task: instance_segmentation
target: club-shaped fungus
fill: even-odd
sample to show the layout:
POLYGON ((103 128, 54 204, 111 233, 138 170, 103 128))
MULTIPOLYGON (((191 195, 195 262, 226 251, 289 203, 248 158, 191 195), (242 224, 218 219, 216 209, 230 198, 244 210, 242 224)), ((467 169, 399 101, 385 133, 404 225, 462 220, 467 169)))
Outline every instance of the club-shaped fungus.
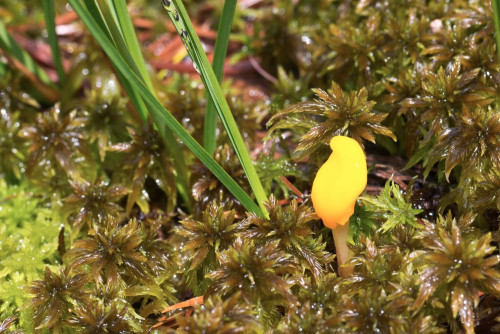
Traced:
POLYGON ((366 158, 363 150, 356 140, 345 136, 336 136, 331 139, 330 144, 332 153, 328 159, 319 169, 313 183, 311 196, 314 208, 317 214, 323 221, 324 225, 332 229, 336 249, 338 265, 339 275, 344 276, 349 276, 352 271, 351 267, 342 266, 349 259, 349 251, 347 247, 348 222, 350 217, 353 213, 356 199, 363 191, 367 183, 367 173, 366 158))

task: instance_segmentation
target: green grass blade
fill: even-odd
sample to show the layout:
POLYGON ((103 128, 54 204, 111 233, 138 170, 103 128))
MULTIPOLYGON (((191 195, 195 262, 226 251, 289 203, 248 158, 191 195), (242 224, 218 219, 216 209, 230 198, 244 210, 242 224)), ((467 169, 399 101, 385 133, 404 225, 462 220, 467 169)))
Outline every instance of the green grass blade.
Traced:
POLYGON ((138 69, 145 81, 151 92, 154 92, 153 86, 149 76, 144 58, 137 38, 135 32, 132 20, 131 20, 126 4, 124 0, 111 0, 112 5, 116 13, 124 38, 132 57, 136 63, 138 69))
MULTIPOLYGON (((220 20, 215 44, 213 61, 212 66, 215 75, 220 85, 222 79, 224 66, 230 34, 232 24, 236 7, 237 0, 226 0, 223 8, 222 15, 220 20)), ((216 144, 217 111, 213 101, 210 97, 208 100, 204 128, 204 146, 208 153, 211 154, 215 153, 216 144)))
MULTIPOLYGON (((108 41, 114 43, 116 49, 121 56, 134 71, 139 78, 147 85, 150 91, 154 96, 154 91, 151 81, 147 72, 145 62, 140 49, 127 9, 126 4, 121 1, 96 0, 100 4, 99 8, 95 2, 89 1, 86 2, 89 7, 94 17, 99 17, 103 20, 98 23, 101 28, 105 30, 108 41), (131 27, 124 27, 128 25, 129 23, 131 27)), ((160 129, 158 129, 172 157, 176 172, 175 178, 178 190, 189 210, 191 209, 191 198, 188 193, 189 185, 187 170, 182 151, 173 134, 168 131, 162 134, 160 129)), ((146 122, 148 113, 147 107, 142 98, 132 85, 125 80, 122 74, 118 73, 120 81, 124 83, 124 87, 140 115, 143 122, 146 122)))
POLYGON ((4 76, 5 75, 6 75, 7 70, 7 66, 2 62, 0 62, 0 77, 4 76))
POLYGON ((119 27, 115 18, 115 14, 109 5, 107 0, 97 0, 101 14, 107 27, 115 46, 120 54, 127 63, 142 80, 144 80, 144 78, 141 74, 137 66, 137 64, 132 57, 130 53, 126 42, 125 41, 121 28, 119 27))
POLYGON ((45 23, 48 37, 49 44, 51 49, 52 56, 59 80, 59 84, 61 87, 65 85, 64 84, 66 78, 66 74, 63 67, 61 55, 56 32, 55 17, 54 0, 42 0, 45 23))
POLYGON ((500 63, 500 0, 491 0, 492 9, 494 18, 495 27, 495 31, 497 47, 497 53, 499 61, 500 63))
MULTIPOLYGON (((173 163, 176 169, 176 174, 174 175, 178 191, 187 207, 188 211, 191 212, 191 198, 188 192, 189 186, 189 182, 183 154, 173 134, 170 132, 161 133, 161 129, 159 129, 160 136, 164 141, 173 159, 173 163)), ((148 108, 140 94, 128 80, 123 76, 121 72, 117 71, 118 77, 134 106, 137 110, 146 115, 148 114, 148 108)))
POLYGON ((0 47, 3 51, 7 53, 16 59, 32 73, 37 76, 40 80, 42 82, 48 86, 55 88, 54 84, 52 83, 47 74, 32 58, 14 39, 8 32, 3 22, 0 20, 0 47))
MULTIPOLYGON (((102 38, 106 38, 110 43, 115 43, 115 40, 114 40, 107 23, 105 21, 104 15, 99 7, 95 1, 85 1, 84 3, 85 7, 90 14, 96 21, 100 28, 103 34, 102 38)), ((146 123, 148 112, 146 106, 142 101, 141 95, 134 91, 133 87, 123 80, 123 76, 118 72, 119 79, 123 83, 124 87, 139 115, 142 121, 146 123)), ((125 43, 121 37, 120 45, 122 45, 122 51, 127 53, 127 49, 124 45, 125 43)), ((134 61, 129 57, 125 56, 130 66, 134 61)), ((115 31, 115 36, 119 36, 121 32, 118 35, 115 31)), ((118 49, 118 45, 114 44, 117 49, 118 49)), ((108 13, 108 18, 111 15, 108 13)))
POLYGON ((100 10, 96 2, 94 1, 84 1, 84 6, 96 21, 97 25, 98 24, 109 40, 113 40, 110 33, 103 18, 100 10))
POLYGON ((101 46, 115 67, 121 74, 140 94, 147 105, 150 113, 162 137, 169 130, 176 134, 179 138, 205 165, 227 188, 242 204, 247 210, 258 214, 262 214, 262 212, 252 199, 244 191, 210 155, 192 137, 161 104, 149 90, 141 78, 130 68, 126 62, 120 55, 112 43, 92 16, 83 7, 79 0, 69 0, 70 4, 93 35, 101 46))
MULTIPOLYGON (((123 75, 119 72, 117 72, 118 77, 128 95, 137 111, 139 115, 143 122, 146 122, 148 113, 147 108, 141 97, 139 93, 135 91, 128 81, 124 79, 123 75)), ((85 8, 90 14, 94 18, 95 22, 100 28, 102 34, 101 39, 107 39, 111 44, 113 41, 112 37, 107 25, 104 20, 101 11, 98 6, 96 2, 92 1, 86 1, 82 4, 84 4, 85 8)))
POLYGON ((225 99, 220 86, 198 38, 190 21, 182 2, 178 0, 163 0, 163 5, 172 21, 184 44, 209 94, 214 103, 220 118, 226 130, 244 170, 254 194, 262 211, 267 215, 267 211, 263 203, 268 199, 266 195, 238 128, 233 116, 225 99))

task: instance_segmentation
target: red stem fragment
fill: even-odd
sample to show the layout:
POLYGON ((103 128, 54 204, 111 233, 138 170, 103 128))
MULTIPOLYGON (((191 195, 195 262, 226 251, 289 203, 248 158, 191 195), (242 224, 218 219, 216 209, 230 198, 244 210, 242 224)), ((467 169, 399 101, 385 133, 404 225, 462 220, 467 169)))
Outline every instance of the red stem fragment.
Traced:
POLYGON ((296 195, 301 199, 304 197, 304 194, 293 185, 286 177, 282 176, 280 176, 280 178, 292 192, 296 195))
POLYGON ((203 296, 198 296, 200 297, 195 297, 190 299, 176 304, 168 307, 163 310, 162 313, 165 313, 182 308, 190 307, 196 305, 202 305, 203 303, 203 296))

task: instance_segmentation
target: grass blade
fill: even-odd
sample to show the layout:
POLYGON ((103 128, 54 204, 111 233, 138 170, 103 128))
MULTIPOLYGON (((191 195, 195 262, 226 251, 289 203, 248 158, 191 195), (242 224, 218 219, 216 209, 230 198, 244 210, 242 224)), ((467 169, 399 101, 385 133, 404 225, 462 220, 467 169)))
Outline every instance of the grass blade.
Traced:
MULTIPOLYGON (((225 0, 221 18, 219 24, 215 45, 212 66, 215 75, 220 85, 222 79, 224 66, 231 29, 237 2, 236 0, 225 0)), ((217 146, 216 139, 217 115, 217 111, 213 101, 210 97, 208 100, 204 128, 204 146, 208 153, 213 155, 217 146)))
POLYGON ((121 30, 117 23, 115 19, 114 12, 111 8, 106 0, 96 0, 99 5, 100 12, 105 23, 111 36, 112 40, 118 51, 123 58, 127 63, 142 80, 145 80, 138 68, 136 63, 132 57, 130 53, 121 30))
POLYGON ((494 18, 495 27, 495 31, 497 47, 497 52, 499 63, 500 61, 500 0, 491 0, 492 9, 494 18))
MULTIPOLYGON (((122 0, 113 1, 101 0, 97 0, 100 6, 98 7, 95 2, 90 1, 86 2, 87 5, 94 17, 98 17, 103 20, 98 23, 102 29, 105 29, 108 41, 113 42, 118 52, 127 63, 129 67, 133 69, 136 74, 147 86, 151 94, 155 94, 153 88, 152 83, 147 72, 145 62, 140 49, 126 5, 122 0)), ((160 134, 172 156, 176 172, 175 177, 177 188, 187 206, 189 212, 191 209, 191 198, 188 193, 189 185, 187 170, 182 151, 174 136, 171 132, 167 131, 160 134)), ((130 83, 125 80, 122 74, 118 72, 120 81, 124 83, 124 87, 140 115, 143 122, 147 121, 148 110, 140 95, 130 83)), ((158 128, 159 132, 164 131, 158 128)))
POLYGON ((238 128, 233 116, 225 99, 220 86, 205 53, 190 21, 182 2, 178 0, 163 0, 163 5, 172 21, 184 44, 193 62, 194 67, 198 71, 203 82, 210 96, 214 103, 220 118, 226 130, 247 177, 254 194, 263 213, 267 216, 267 211, 263 203, 268 199, 266 195, 238 128))
MULTIPOLYGON (((102 13, 100 9, 95 1, 86 1, 84 3, 85 7, 93 18, 95 18, 96 22, 99 26, 105 38, 112 43, 114 43, 113 39, 112 34, 109 29, 108 25, 105 21, 102 13)), ((119 79, 123 83, 124 87, 139 115, 142 121, 146 123, 148 113, 145 105, 140 96, 126 80, 122 80, 123 76, 118 72, 119 79)), ((124 56, 127 61, 131 67, 133 62, 131 58, 124 56)), ((122 38, 120 45, 124 46, 123 45, 125 43, 122 38)), ((127 51, 127 49, 123 46, 122 51, 127 51)), ((118 49, 118 45, 114 44, 117 49, 118 49)))
POLYGON ((134 27, 127 8, 126 4, 124 0, 111 0, 114 9, 119 22, 119 26, 121 27, 124 38, 132 57, 136 63, 138 69, 145 81, 145 82, 152 92, 154 92, 153 86, 148 73, 147 70, 145 61, 141 51, 139 43, 135 33, 134 27))
POLYGON ((54 0, 42 0, 46 30, 47 30, 49 44, 51 49, 52 56, 59 80, 59 84, 61 87, 65 85, 64 84, 66 78, 66 74, 63 67, 61 55, 56 32, 55 17, 54 0))
POLYGON ((181 141, 188 147, 227 188, 242 204, 247 210, 262 215, 263 213, 251 198, 244 191, 206 151, 191 136, 161 104, 151 92, 140 77, 136 74, 119 54, 114 46, 91 15, 83 7, 79 0, 69 0, 70 4, 99 43, 115 67, 132 86, 138 91, 149 108, 150 114, 158 129, 161 135, 170 130, 178 136, 181 141))
POLYGON ((0 20, 0 47, 6 52, 7 52, 16 59, 27 68, 30 72, 34 74, 46 85, 53 86, 53 84, 50 80, 47 74, 31 57, 14 39, 8 32, 3 22, 0 20))

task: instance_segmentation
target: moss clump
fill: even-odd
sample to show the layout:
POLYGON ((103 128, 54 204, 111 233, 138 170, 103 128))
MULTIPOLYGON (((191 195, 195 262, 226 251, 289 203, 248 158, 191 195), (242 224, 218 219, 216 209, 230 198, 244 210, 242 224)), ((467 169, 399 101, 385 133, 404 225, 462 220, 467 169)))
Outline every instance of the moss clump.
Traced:
MULTIPOLYGON (((24 184, 16 186, 8 186, 4 180, 0 178, 0 251, 2 255, 0 262, 0 279, 2 283, 0 287, 0 319, 11 317, 9 323, 14 323, 14 328, 25 329, 31 328, 31 319, 32 309, 21 308, 29 301, 29 297, 25 290, 32 281, 42 277, 47 266, 57 268, 61 263, 61 257, 58 251, 60 247, 60 238, 64 238, 64 223, 57 211, 45 207, 38 197, 24 184)), ((56 312, 63 312, 63 308, 57 308, 56 312)))
MULTIPOLYGON (((229 49, 235 60, 252 56, 230 69, 244 74, 223 82, 223 90, 268 195, 268 218, 246 211, 228 190, 181 142, 175 159, 184 159, 186 170, 176 170, 172 146, 166 145, 151 119, 143 121, 121 88, 119 78, 92 36, 77 25, 59 40, 67 70, 66 85, 58 87, 60 98, 54 102, 32 88, 39 87, 3 50, 0 64, 0 332, 51 333, 300 333, 472 333, 499 326, 500 268, 498 252, 500 213, 500 114, 498 106, 500 75, 492 9, 489 1, 378 0, 240 1, 229 49), (330 153, 328 142, 335 135, 351 136, 362 145, 370 162, 367 193, 358 199, 349 224, 352 275, 342 279, 335 274, 335 249, 331 235, 317 217, 308 198, 315 172, 330 153), (181 309, 194 297, 204 305, 181 309), (254 84, 266 93, 252 97, 254 84), (266 79, 248 74, 263 73, 266 79)), ((200 80, 163 70, 152 77, 155 95, 196 140, 201 142, 207 101, 200 80)), ((178 61, 183 55, 156 15, 149 25, 153 4, 148 0, 139 0, 130 6, 142 42, 148 62, 157 67, 156 52, 168 41, 178 61)), ((10 24, 9 30, 27 45, 40 36, 38 18, 22 5, 8 3, 0 14, 10 24), (17 26, 24 19, 13 10, 22 10, 34 24, 17 26)), ((214 158, 245 192, 252 192, 227 133, 220 126, 214 158)), ((205 46, 212 42, 212 32, 204 30, 219 17, 217 2, 187 1, 205 46)), ((185 58, 171 66, 182 69, 190 60, 185 58)), ((51 64, 35 57, 45 68, 51 64)))

